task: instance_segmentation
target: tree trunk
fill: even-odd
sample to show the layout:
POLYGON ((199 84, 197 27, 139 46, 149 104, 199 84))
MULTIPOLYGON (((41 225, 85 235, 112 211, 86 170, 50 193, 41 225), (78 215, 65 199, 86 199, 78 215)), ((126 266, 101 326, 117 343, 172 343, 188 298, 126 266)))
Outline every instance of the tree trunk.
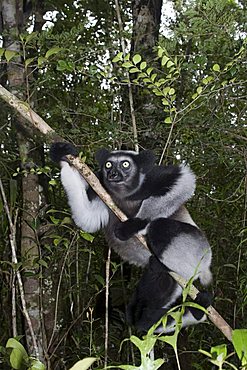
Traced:
MULTIPOLYGON (((133 28, 131 44, 131 53, 134 54, 139 53, 149 66, 154 66, 154 61, 156 54, 154 47, 157 46, 161 17, 162 0, 134 0, 132 4, 133 28)), ((152 95, 143 93, 143 88, 139 89, 136 85, 133 89, 134 105, 137 121, 137 128, 139 132, 139 139, 144 147, 148 147, 152 149, 157 140, 155 127, 158 121, 157 116, 162 114, 156 105, 152 95)), ((134 77, 132 73, 131 77, 134 77)))
MULTIPOLYGON (((39 270, 36 259, 39 259, 39 249, 36 236, 35 223, 39 210, 39 180, 37 174, 31 174, 29 171, 35 162, 34 158, 35 154, 35 145, 33 141, 25 135, 25 131, 22 126, 22 119, 18 117, 18 121, 13 115, 11 118, 11 125, 12 129, 16 129, 17 135, 17 139, 22 169, 26 169, 26 173, 22 178, 22 210, 20 247, 23 266, 25 266, 23 279, 26 305, 31 319, 39 350, 40 360, 44 360, 42 333, 42 318, 40 306, 40 297, 39 270)), ((19 30, 23 25, 24 14, 23 13, 23 2, 19 0, 2 0, 2 16, 4 36, 4 48, 20 53, 19 30)), ((24 91, 25 83, 25 73, 20 55, 16 61, 7 63, 7 78, 9 90, 23 100, 25 100, 25 95, 24 91)), ((25 337, 29 354, 33 356, 34 352, 33 342, 28 327, 25 322, 25 337)))

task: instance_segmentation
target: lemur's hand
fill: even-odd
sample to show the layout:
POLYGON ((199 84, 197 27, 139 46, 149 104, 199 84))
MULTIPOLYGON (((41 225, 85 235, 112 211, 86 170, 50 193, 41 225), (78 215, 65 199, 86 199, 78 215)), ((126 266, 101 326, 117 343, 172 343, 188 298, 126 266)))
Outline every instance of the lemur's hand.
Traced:
POLYGON ((148 221, 147 220, 143 220, 139 218, 131 218, 124 222, 119 222, 116 226, 114 232, 116 237, 121 240, 125 241, 129 239, 141 230, 145 228, 148 223, 148 221))
POLYGON ((78 152, 77 150, 72 144, 64 142, 56 142, 52 144, 50 150, 50 155, 51 159, 55 162, 66 161, 66 160, 65 156, 69 154, 74 156, 78 156, 78 152))

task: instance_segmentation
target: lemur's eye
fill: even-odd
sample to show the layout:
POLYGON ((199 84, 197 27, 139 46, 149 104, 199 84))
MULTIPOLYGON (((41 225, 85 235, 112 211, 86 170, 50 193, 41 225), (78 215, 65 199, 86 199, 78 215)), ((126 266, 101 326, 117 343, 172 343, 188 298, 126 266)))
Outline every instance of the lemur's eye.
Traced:
POLYGON ((129 169, 130 163, 129 161, 125 161, 122 163, 122 167, 127 169, 128 167, 129 169))
POLYGON ((112 167, 112 163, 109 161, 108 160, 105 164, 105 166, 108 170, 109 169, 112 167))

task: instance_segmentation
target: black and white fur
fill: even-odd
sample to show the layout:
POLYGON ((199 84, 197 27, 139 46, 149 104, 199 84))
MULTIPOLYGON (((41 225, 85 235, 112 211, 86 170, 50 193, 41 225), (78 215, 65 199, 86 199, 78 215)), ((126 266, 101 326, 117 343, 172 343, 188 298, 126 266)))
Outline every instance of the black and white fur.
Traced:
MULTIPOLYGON (((77 155, 76 150, 72 145, 65 143, 54 143, 51 148, 51 158, 55 161, 60 162, 62 183, 67 194, 74 221, 79 227, 88 232, 95 232, 103 227, 108 242, 124 261, 146 268, 129 306, 129 320, 140 329, 146 330, 171 307, 176 303, 181 296, 182 289, 168 274, 169 270, 175 271, 187 280, 193 276, 200 279, 201 284, 206 285, 211 282, 211 250, 207 240, 192 219, 184 205, 187 200, 193 195, 195 188, 195 176, 188 166, 184 165, 174 166, 156 166, 154 154, 149 151, 144 151, 139 154, 132 151, 116 151, 110 152, 104 148, 100 150, 95 154, 100 167, 98 177, 117 205, 130 218, 125 222, 120 222, 88 185, 76 169, 70 166, 64 156, 68 154, 77 155), (138 232, 145 233, 151 252, 146 250, 134 236, 138 232), (153 292, 151 297, 148 292, 153 285, 153 292), (156 302, 155 307, 151 307, 150 302, 156 302), (157 286, 160 282, 161 290, 157 286)), ((193 310, 189 310, 184 317, 184 326, 198 321, 198 317, 193 310)))

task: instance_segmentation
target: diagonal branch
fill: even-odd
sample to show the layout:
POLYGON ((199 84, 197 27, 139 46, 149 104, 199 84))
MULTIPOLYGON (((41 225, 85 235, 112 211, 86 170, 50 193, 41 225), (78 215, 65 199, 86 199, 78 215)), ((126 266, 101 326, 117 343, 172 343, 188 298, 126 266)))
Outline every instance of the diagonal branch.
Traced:
MULTIPOLYGON (((20 114, 38 129, 42 134, 46 135, 47 141, 58 140, 59 136, 55 132, 46 122, 25 103, 16 98, 16 97, 5 89, 0 84, 0 97, 6 101, 10 105, 20 114)), ((125 214, 116 206, 110 196, 101 185, 98 179, 84 162, 78 158, 74 158, 73 156, 67 156, 70 163, 76 168, 102 200, 116 215, 121 221, 125 221, 127 218, 125 214)), ((214 324, 225 336, 230 342, 232 339, 232 329, 219 313, 211 306, 208 309, 208 317, 214 324)), ((177 282, 180 285, 184 288, 187 284, 186 280, 174 272, 170 272, 170 274, 177 282)), ((193 300, 199 292, 196 287, 192 285, 189 294, 193 300)), ((144 238, 138 235, 136 236, 140 241, 140 247, 147 248, 144 238)))

